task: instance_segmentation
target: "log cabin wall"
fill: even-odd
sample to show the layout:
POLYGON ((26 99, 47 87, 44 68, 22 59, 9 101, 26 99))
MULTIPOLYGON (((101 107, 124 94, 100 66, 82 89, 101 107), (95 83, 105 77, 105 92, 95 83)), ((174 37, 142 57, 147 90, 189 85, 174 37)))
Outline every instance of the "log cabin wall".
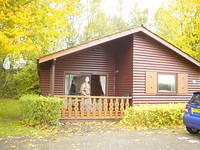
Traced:
MULTIPOLYGON (((127 94, 131 96, 133 88, 132 83, 133 78, 132 69, 132 60, 133 53, 132 45, 133 39, 132 41, 132 35, 122 38, 88 49, 72 54, 61 57, 56 59, 55 70, 55 88, 54 95, 64 95, 64 72, 72 72, 87 73, 91 74, 96 73, 101 73, 107 75, 107 96, 127 96, 127 94)), ((51 66, 53 62, 50 61, 40 64, 40 77, 41 75, 40 82, 42 95, 51 95, 51 66)))
POLYGON ((47 96, 51 94, 50 87, 51 82, 50 77, 51 71, 52 61, 47 61, 47 62, 39 64, 39 70, 40 82, 40 86, 41 94, 47 96))
POLYGON ((130 36, 124 37, 122 40, 117 42, 116 46, 116 73, 115 71, 116 77, 116 93, 115 91, 116 96, 130 96, 132 95, 133 87, 133 67, 132 63, 133 59, 133 39, 132 35, 130 36))
POLYGON ((133 102, 137 104, 141 104, 150 103, 157 104, 175 102, 185 102, 189 100, 191 96, 194 91, 200 91, 200 83, 196 84, 192 83, 192 80, 200 80, 200 68, 195 65, 176 53, 146 35, 142 33, 138 33, 133 35, 133 92, 132 90, 133 96, 133 102), (168 93, 163 94, 159 93, 153 94, 147 94, 145 90, 145 76, 146 72, 155 72, 174 73, 178 74, 179 73, 188 74, 188 94, 166 94, 168 93))
POLYGON ((86 73, 93 74, 97 74, 99 73, 107 75, 107 96, 111 96, 115 95, 115 74, 114 76, 115 70, 115 58, 114 49, 112 49, 109 45, 103 44, 105 45, 101 45, 97 46, 72 54, 61 57, 56 60, 55 75, 55 90, 54 94, 57 95, 64 95, 64 87, 65 89, 64 82, 64 72, 76 72, 83 73, 88 74, 86 73))

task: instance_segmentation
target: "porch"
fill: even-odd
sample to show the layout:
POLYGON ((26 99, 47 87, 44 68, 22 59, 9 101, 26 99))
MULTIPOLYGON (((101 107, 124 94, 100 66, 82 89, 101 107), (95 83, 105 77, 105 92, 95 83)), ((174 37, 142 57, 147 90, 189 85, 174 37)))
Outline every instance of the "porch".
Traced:
POLYGON ((131 106, 131 103, 132 97, 122 97, 102 96, 81 96, 61 95, 55 95, 55 97, 58 97, 64 99, 64 104, 61 113, 61 119, 71 119, 69 120, 78 119, 119 119, 123 116, 124 110, 131 106), (88 101, 89 99, 91 103, 86 102, 88 101))

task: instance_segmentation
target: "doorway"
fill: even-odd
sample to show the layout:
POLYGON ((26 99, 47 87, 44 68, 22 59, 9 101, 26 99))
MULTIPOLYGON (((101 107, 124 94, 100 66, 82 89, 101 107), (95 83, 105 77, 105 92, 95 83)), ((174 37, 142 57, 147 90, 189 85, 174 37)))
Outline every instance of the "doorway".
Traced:
POLYGON ((94 96, 105 96, 106 94, 106 76, 100 75, 91 75, 91 95, 94 96))
POLYGON ((91 96, 103 96, 107 95, 107 77, 106 75, 88 74, 80 74, 69 73, 65 74, 65 95, 81 95, 80 90, 81 85, 85 82, 85 78, 88 77, 89 77, 90 81, 89 81, 91 92, 91 96))

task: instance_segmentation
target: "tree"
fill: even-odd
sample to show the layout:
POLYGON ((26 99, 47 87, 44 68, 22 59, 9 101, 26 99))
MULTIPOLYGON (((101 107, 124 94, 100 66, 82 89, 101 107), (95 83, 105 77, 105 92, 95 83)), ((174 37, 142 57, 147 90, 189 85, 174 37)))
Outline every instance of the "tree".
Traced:
POLYGON ((9 0, 0 3, 1 12, 0 17, 1 26, 0 31, 0 36, 1 44, 0 46, 3 51, 1 51, 1 55, 4 50, 4 56, 7 53, 20 53, 29 52, 34 53, 37 55, 42 55, 48 52, 52 46, 53 41, 54 42, 64 34, 63 31, 68 24, 67 16, 73 13, 75 5, 75 0, 70 1, 58 0, 22 0, 18 1, 14 0, 9 0))
POLYGON ((129 26, 132 27, 143 25, 146 26, 150 26, 148 20, 148 11, 147 7, 146 9, 141 9, 139 8, 137 3, 134 3, 130 12, 129 17, 130 15, 129 19, 130 18, 129 22, 129 26))
POLYGON ((137 26, 141 26, 142 24, 146 26, 149 26, 148 21, 148 9, 140 9, 137 2, 131 4, 130 1, 124 0, 117 0, 117 12, 118 12, 116 16, 112 17, 112 21, 115 26, 117 32, 132 28, 137 26), (128 4, 129 2, 131 6, 130 9, 123 9, 126 8, 127 2, 128 4))
POLYGON ((86 1, 88 2, 83 4, 84 8, 83 7, 82 14, 86 17, 83 17, 86 23, 86 24, 83 29, 83 36, 81 40, 81 42, 90 41, 90 40, 99 38, 103 36, 107 35, 126 30, 127 29, 143 24, 147 25, 148 21, 147 19, 148 11, 147 9, 139 9, 137 4, 133 3, 132 9, 128 10, 129 11, 126 15, 124 10, 125 9, 123 9, 126 3, 126 0, 116 0, 116 10, 117 14, 113 15, 109 15, 105 14, 101 8, 103 4, 103 0, 88 0, 86 1), (126 18, 130 18, 128 20, 124 19, 126 18), (127 15, 126 17, 124 16, 127 15))
POLYGON ((111 22, 108 17, 108 16, 104 15, 106 14, 102 12, 98 12, 95 16, 97 16, 86 26, 85 26, 82 41, 91 41, 91 40, 99 38, 104 36, 115 32, 116 31, 115 26, 111 22))
POLYGON ((81 42, 84 42, 92 40, 96 38, 98 38, 106 34, 104 29, 102 27, 107 24, 107 17, 101 9, 101 6, 102 0, 87 0, 87 3, 83 3, 82 14, 83 14, 82 18, 85 22, 85 24, 83 28, 83 36, 81 38, 81 42))
POLYGON ((29 87, 38 87, 37 73, 36 62, 36 58, 43 55, 50 53, 53 49, 55 42, 64 35, 68 34, 65 29, 69 25, 68 22, 67 16, 72 15, 75 11, 76 4, 78 0, 36 0, 1 0, 0 3, 0 76, 2 77, 0 83, 0 95, 14 95, 23 94, 24 89, 33 89, 29 87), (18 83, 23 76, 26 80, 22 82, 18 83), (6 62, 9 67, 6 69, 4 66, 6 62), (21 89, 21 92, 18 90, 21 89), (11 89, 13 88, 17 90, 11 89), (36 86, 33 85, 37 84, 36 86), (5 90, 10 89, 12 90, 5 90))
POLYGON ((169 41, 189 54, 195 58, 199 60, 200 60, 200 29, 199 31, 200 23, 200 1, 198 0, 169 0, 169 4, 157 10, 156 14, 155 15, 155 19, 156 23, 155 24, 158 34, 169 41))

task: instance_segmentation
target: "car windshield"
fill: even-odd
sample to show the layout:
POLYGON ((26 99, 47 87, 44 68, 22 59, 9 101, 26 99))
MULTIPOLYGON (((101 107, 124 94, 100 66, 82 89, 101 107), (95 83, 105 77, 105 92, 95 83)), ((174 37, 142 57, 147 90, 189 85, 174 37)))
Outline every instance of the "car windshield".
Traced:
POLYGON ((192 104, 200 105, 200 94, 194 94, 189 103, 192 104))

